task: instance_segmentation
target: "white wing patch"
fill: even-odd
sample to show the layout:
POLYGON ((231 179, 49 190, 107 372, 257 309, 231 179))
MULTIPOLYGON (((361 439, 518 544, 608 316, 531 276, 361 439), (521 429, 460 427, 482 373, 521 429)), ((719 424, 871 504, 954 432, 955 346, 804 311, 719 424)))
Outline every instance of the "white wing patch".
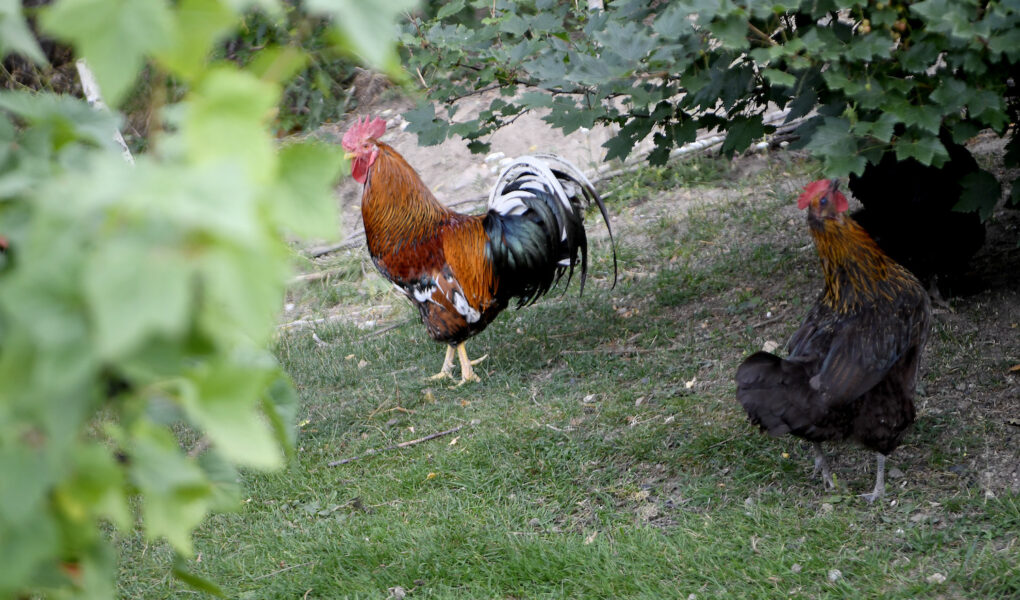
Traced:
POLYGON ((464 316, 467 322, 472 323, 477 322, 481 316, 479 312, 472 307, 470 305, 462 293, 458 290, 454 290, 451 299, 454 306, 459 313, 464 316))
POLYGON ((433 297, 437 291, 446 297, 458 313, 463 316, 468 323, 475 323, 481 319, 481 313, 470 305, 460 285, 450 273, 445 272, 432 278, 424 278, 413 284, 403 287, 398 286, 409 298, 420 304, 432 303, 440 305, 433 297))

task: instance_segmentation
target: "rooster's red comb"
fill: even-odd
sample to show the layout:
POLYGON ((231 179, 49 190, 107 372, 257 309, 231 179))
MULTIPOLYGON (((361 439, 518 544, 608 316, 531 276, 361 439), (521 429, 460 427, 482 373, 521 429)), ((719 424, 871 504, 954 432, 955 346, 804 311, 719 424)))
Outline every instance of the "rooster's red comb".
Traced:
POLYGON ((804 187, 804 191, 798 198, 798 209, 806 209, 814 199, 831 193, 834 201, 837 212, 842 212, 848 210, 848 202, 846 198, 837 188, 838 184, 838 180, 834 179, 821 179, 813 182, 804 187))
POLYGON ((362 119, 356 121, 348 130, 344 135, 342 139, 342 145, 345 150, 353 152, 362 143, 368 139, 381 137, 384 133, 386 128, 386 122, 377 116, 374 120, 367 116, 362 119))

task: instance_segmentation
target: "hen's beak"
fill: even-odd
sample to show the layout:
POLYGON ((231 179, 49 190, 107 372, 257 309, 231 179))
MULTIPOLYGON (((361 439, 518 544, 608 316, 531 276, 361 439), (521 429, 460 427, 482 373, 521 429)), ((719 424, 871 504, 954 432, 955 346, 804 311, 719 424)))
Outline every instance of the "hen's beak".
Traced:
POLYGON ((346 152, 345 150, 344 156, 343 154, 344 159, 349 161, 354 158, 356 154, 352 152, 346 152))

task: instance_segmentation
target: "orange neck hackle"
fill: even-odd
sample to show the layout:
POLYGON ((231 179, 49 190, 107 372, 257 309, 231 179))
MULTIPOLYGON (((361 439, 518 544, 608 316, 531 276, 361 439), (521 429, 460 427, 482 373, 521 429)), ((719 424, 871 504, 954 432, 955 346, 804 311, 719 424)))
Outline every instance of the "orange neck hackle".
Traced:
POLYGON ((414 245, 435 234, 436 226, 460 215, 445 208, 429 190, 413 167, 398 153, 385 143, 375 142, 378 151, 367 175, 362 201, 362 212, 369 249, 374 255, 399 249, 405 245, 414 245))
POLYGON ((890 258, 858 223, 846 214, 848 203, 844 195, 838 191, 838 180, 820 180, 808 185, 798 200, 798 207, 808 209, 807 219, 810 232, 814 240, 824 274, 825 286, 821 301, 837 312, 846 314, 881 301, 892 301, 906 286, 918 283, 915 277, 906 269, 890 258))

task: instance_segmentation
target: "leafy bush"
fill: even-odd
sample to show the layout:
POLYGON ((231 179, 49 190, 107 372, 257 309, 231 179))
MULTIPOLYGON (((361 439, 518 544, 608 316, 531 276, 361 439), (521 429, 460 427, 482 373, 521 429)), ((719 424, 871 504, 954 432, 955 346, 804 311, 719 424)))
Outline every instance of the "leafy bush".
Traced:
MULTIPOLYGON (((567 133, 599 123, 619 126, 616 135, 606 143, 607 159, 626 158, 636 143, 651 134, 656 146, 648 161, 663 165, 671 149, 694 140, 698 129, 726 131, 722 152, 732 156, 775 129, 762 118, 770 107, 788 108, 787 120, 808 117, 796 130, 802 146, 821 159, 830 177, 858 173, 890 150, 901 160, 912 157, 924 164, 941 164, 948 156, 938 134, 945 129, 959 143, 987 127, 1004 136, 1020 112, 1015 78, 1020 60, 1020 4, 971 0, 877 1, 791 0, 780 2, 614 0, 601 12, 588 12, 583 3, 548 0, 454 0, 439 10, 435 18, 416 21, 403 39, 412 66, 422 72, 430 98, 448 103, 498 85, 502 92, 477 119, 451 124, 455 108, 440 116, 426 103, 406 115, 422 144, 438 143, 449 135, 462 135, 474 151, 486 151, 485 136, 528 109, 548 109, 545 121, 567 133), (467 13, 478 17, 474 27, 458 23, 467 13)), ((988 213, 999 197, 994 179, 987 173, 965 192, 963 207, 988 213)), ((1010 165, 1020 164, 1020 143, 1013 129, 1007 158, 1010 165)), ((1013 184, 1012 203, 1020 203, 1020 185, 1013 184)))
MULTIPOLYGON (((241 14, 252 2, 232 0, 59 0, 39 13, 42 30, 86 58, 111 106, 121 106, 143 68, 154 66, 179 82, 186 93, 154 116, 162 124, 147 153, 128 165, 112 140, 120 115, 96 111, 82 100, 50 93, 0 92, 0 322, 0 597, 31 595, 113 597, 115 558, 102 523, 130 531, 137 518, 149 539, 165 539, 181 556, 191 553, 190 531, 211 511, 238 507, 237 467, 276 468, 291 444, 295 394, 289 380, 268 350, 291 261, 284 233, 334 236, 336 219, 332 185, 343 162, 335 149, 307 141, 277 147, 270 129, 283 85, 306 59, 298 48, 266 46, 246 69, 208 59, 214 47, 235 30, 241 14)), ((407 3, 393 2, 384 14, 348 0, 306 1, 312 18, 331 16, 340 27, 337 38, 380 68, 394 68, 396 53, 384 27, 407 3)), ((0 60, 12 51, 40 63, 44 57, 16 2, 0 5, 0 60)), ((269 12, 282 10, 275 0, 256 2, 269 12)), ((211 591, 216 589, 179 570, 178 575, 211 591)))

